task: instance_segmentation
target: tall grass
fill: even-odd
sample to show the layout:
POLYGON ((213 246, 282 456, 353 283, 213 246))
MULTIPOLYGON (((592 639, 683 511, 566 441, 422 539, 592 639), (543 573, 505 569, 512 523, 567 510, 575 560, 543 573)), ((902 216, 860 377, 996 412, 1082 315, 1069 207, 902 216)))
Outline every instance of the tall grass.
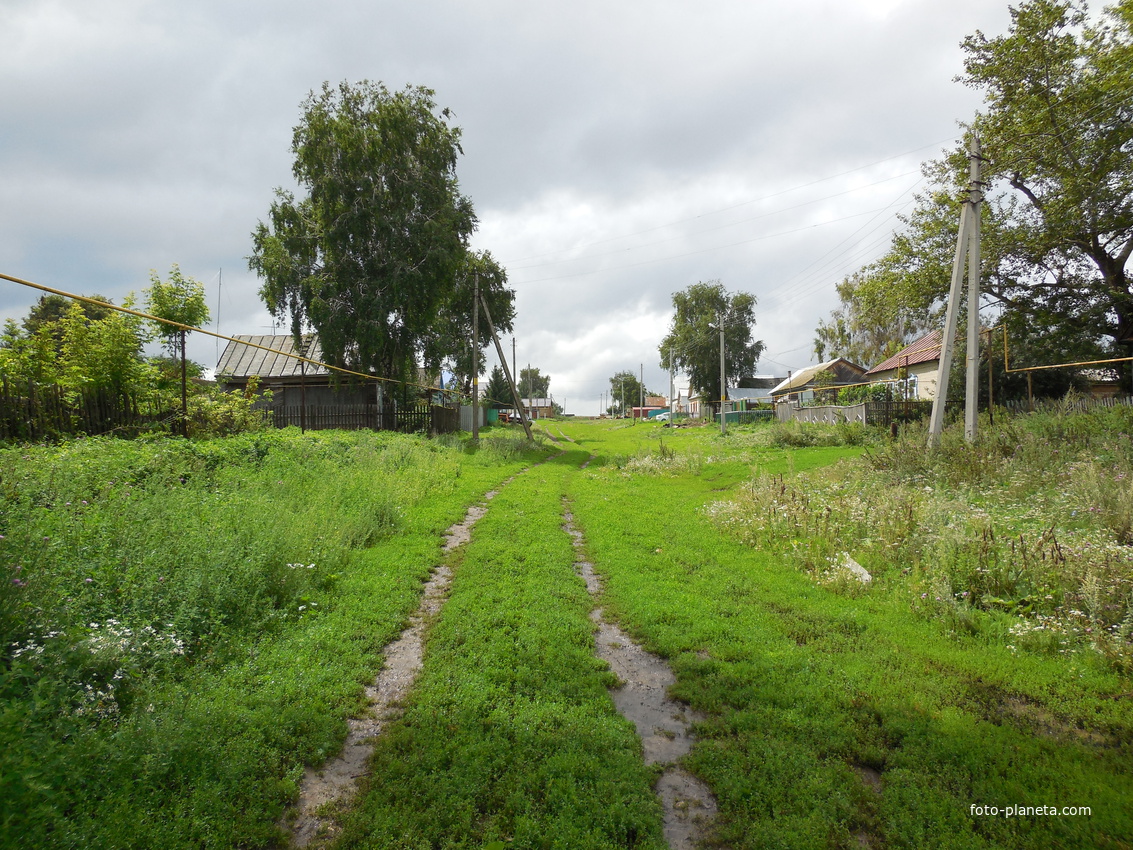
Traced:
POLYGON ((276 839, 275 823, 307 760, 317 762, 332 750, 379 659, 378 649, 397 631, 438 551, 440 531, 459 516, 464 505, 520 466, 518 454, 509 462, 465 456, 459 449, 403 435, 285 430, 209 441, 88 439, 51 447, 17 447, 0 450, 0 572, 0 845, 99 847, 263 845, 276 839))
POLYGON ((901 440, 871 452, 868 463, 788 479, 765 475, 754 478, 735 499, 714 506, 713 515, 725 527, 750 544, 788 551, 792 560, 822 583, 845 585, 836 564, 848 552, 889 585, 902 587, 916 609, 966 632, 983 632, 1018 651, 1035 650, 1071 655, 1092 652, 1124 671, 1133 670, 1133 548, 1133 457, 1128 440, 1133 417, 1121 408, 1088 413, 1044 414, 984 426, 980 440, 969 445, 957 431, 947 431, 938 450, 926 451, 924 431, 909 428, 901 440))

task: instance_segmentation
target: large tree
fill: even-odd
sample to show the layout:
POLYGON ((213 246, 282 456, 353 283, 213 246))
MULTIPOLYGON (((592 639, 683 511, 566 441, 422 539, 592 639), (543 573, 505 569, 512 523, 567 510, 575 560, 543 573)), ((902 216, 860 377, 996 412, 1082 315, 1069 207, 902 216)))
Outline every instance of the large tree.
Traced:
POLYGON ((460 147, 460 129, 449 125, 450 111, 437 109, 431 90, 418 86, 391 93, 383 84, 363 82, 355 86, 326 84, 303 103, 302 119, 293 132, 294 176, 307 193, 302 199, 278 189, 266 224, 261 222, 253 233, 254 252, 248 263, 264 280, 260 294, 275 317, 288 317, 295 337, 311 327, 318 332, 324 357, 333 363, 394 378, 407 378, 424 356, 441 310, 451 304, 476 220, 470 200, 460 193, 455 169, 460 147))
POLYGON ((484 391, 484 402, 487 407, 499 409, 512 407, 514 403, 509 383, 500 365, 496 364, 492 370, 484 391))
POLYGON ((685 290, 673 294, 674 315, 669 331, 660 344, 660 364, 663 369, 683 372, 688 375, 693 388, 712 399, 721 399, 723 390, 720 380, 720 327, 724 330, 725 372, 731 378, 754 374, 758 360, 764 349, 764 342, 753 340, 755 296, 745 292, 729 293, 719 280, 695 283, 685 290))
POLYGON ((1098 22, 1089 19, 1083 3, 1033 0, 1011 10, 1012 24, 1007 35, 990 39, 978 32, 963 41, 966 73, 960 81, 984 92, 986 108, 973 122, 987 160, 984 175, 992 216, 1000 222, 997 251, 987 259, 995 266, 989 290, 1007 306, 1042 321, 1069 322, 1081 336, 1106 337, 1123 344, 1133 343, 1133 294, 1126 270, 1133 248, 1133 0, 1123 0, 1098 22))
MULTIPOLYGON (((173 264, 168 278, 164 281, 154 269, 150 273, 151 285, 144 292, 145 302, 149 313, 162 319, 193 327, 197 327, 208 322, 210 315, 203 284, 193 278, 184 275, 177 264, 173 264)), ((184 356, 184 338, 179 328, 162 322, 152 322, 154 331, 170 356, 184 356)))
MULTIPOLYGON (((1012 24, 1007 35, 991 39, 978 32, 964 41, 966 73, 959 80, 986 93, 985 109, 971 124, 982 143, 981 288, 989 302, 999 305, 1011 341, 1012 367, 1112 357, 1117 344, 1129 345, 1133 336, 1133 293, 1126 269, 1133 249, 1133 27, 1133 0, 1124 0, 1099 22, 1091 20, 1081 4, 1051 0, 1032 0, 1011 10, 1012 24)), ((909 341, 907 332, 940 323, 941 304, 948 291, 961 203, 967 194, 969 178, 968 138, 949 155, 924 166, 929 185, 884 257, 859 271, 839 293, 845 303, 816 329, 816 349, 840 355, 862 341, 851 318, 864 319, 864 327, 899 343, 909 341)))
POLYGON ((832 311, 829 320, 821 320, 815 333, 814 352, 819 361, 842 357, 867 367, 879 363, 931 328, 932 318, 929 306, 899 291, 905 281, 893 270, 879 264, 845 278, 836 288, 842 306, 832 311))

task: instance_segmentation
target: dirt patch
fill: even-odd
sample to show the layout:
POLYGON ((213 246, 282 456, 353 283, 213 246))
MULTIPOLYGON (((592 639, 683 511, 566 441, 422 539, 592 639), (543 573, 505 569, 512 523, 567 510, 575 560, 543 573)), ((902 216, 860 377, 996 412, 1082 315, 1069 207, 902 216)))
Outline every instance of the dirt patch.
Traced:
MULTIPOLYGON (((703 719, 683 704, 668 698, 668 689, 676 679, 665 660, 647 652, 626 635, 617 625, 603 621, 601 608, 595 608, 590 614, 597 627, 595 653, 606 662, 622 683, 619 688, 611 690, 611 696, 619 712, 633 723, 642 742, 645 763, 669 765, 655 784, 655 790, 663 805, 663 828, 666 841, 671 848, 693 848, 707 836, 717 809, 714 798, 707 786, 693 775, 676 766, 675 762, 688 753, 693 743, 690 725, 703 719)), ((601 592, 601 581, 588 561, 580 560, 574 565, 594 597, 601 592)), ((564 528, 572 536, 576 550, 583 546, 583 535, 574 527, 572 514, 567 510, 564 515, 564 528)))
MULTIPOLYGON (((353 796, 358 779, 367 774, 367 764, 373 749, 373 739, 382 732, 385 724, 400 714, 399 705, 409 691, 423 662, 424 631, 428 623, 441 610, 453 572, 446 566, 440 565, 434 569, 424 587, 420 605, 399 637, 385 649, 384 667, 372 684, 364 689, 370 709, 361 717, 348 720, 349 730, 341 754, 318 769, 307 768, 301 784, 300 796, 289 823, 292 847, 306 847, 334 837, 336 826, 330 818, 322 816, 345 803, 353 796)), ((485 495, 484 503, 470 507, 462 521, 450 527, 445 534, 443 550, 447 553, 469 542, 473 525, 486 513, 486 505, 499 491, 491 491, 485 495)))

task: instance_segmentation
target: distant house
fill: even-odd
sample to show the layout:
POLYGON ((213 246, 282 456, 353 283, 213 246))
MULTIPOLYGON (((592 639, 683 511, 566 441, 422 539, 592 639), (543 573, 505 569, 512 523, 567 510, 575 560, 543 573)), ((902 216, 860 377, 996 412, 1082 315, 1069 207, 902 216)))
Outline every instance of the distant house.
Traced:
POLYGON ((790 375, 770 390, 770 394, 775 401, 793 401, 806 402, 814 399, 816 391, 862 383, 867 369, 840 357, 833 360, 805 368, 790 375))
POLYGON ((899 397, 917 400, 934 400, 939 382, 939 370, 942 339, 942 330, 935 330, 915 341, 905 348, 870 369, 865 375, 868 380, 892 382, 899 397))
POLYGON ((551 418, 554 414, 553 400, 549 398, 522 398, 521 402, 526 412, 527 418, 531 420, 551 418))
MULTIPOLYGON (((272 407, 296 406, 303 395, 308 406, 377 405, 376 382, 353 384, 346 380, 335 381, 326 367, 304 364, 293 355, 300 354, 291 335, 235 335, 236 342, 228 342, 215 369, 217 382, 227 390, 244 390, 252 377, 259 378, 259 390, 272 390, 272 407)), ((316 361, 323 360, 317 334, 305 338, 308 342, 306 358, 316 361)))
POLYGON ((1092 397, 1098 399, 1114 398, 1128 393, 1123 391, 1120 373, 1117 369, 1110 367, 1085 369, 1078 373, 1085 382, 1092 397))
POLYGON ((761 404, 766 404, 772 402, 771 393, 772 389, 786 379, 773 376, 755 376, 741 379, 738 387, 727 387, 727 398, 735 403, 731 409, 740 410, 746 410, 761 404))

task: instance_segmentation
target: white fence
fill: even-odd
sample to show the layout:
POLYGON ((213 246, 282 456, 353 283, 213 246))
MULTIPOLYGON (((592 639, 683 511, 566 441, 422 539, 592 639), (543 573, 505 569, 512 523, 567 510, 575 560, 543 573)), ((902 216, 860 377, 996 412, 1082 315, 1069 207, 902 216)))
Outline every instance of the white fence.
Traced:
POLYGON ((796 407, 790 403, 781 403, 776 405, 776 413, 779 421, 784 422, 792 420, 813 423, 836 424, 842 422, 854 422, 866 425, 866 404, 863 402, 852 406, 841 406, 835 405, 796 407))

